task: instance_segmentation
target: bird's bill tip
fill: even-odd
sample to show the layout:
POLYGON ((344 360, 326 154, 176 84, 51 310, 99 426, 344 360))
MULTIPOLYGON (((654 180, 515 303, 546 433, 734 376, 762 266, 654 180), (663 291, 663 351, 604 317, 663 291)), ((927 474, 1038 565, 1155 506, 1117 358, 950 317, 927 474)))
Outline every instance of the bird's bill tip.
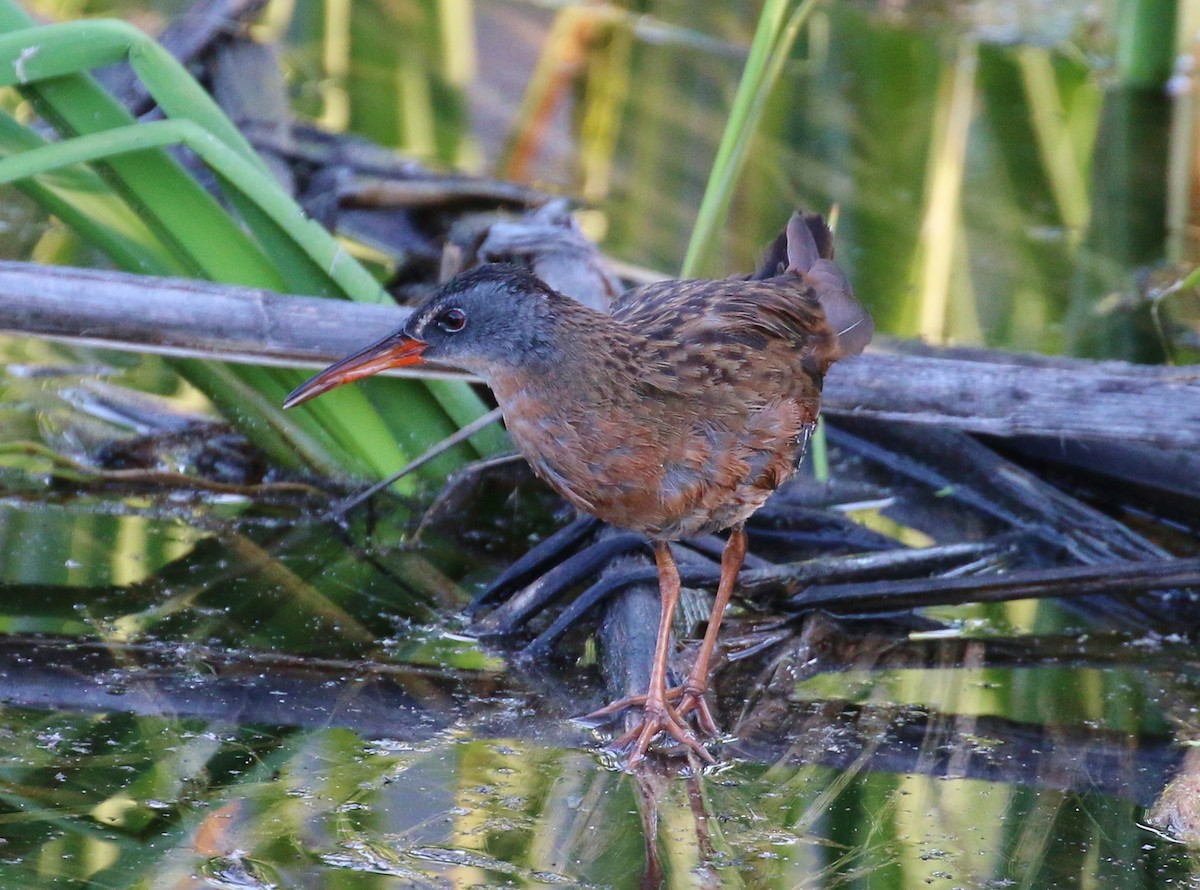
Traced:
POLYGON ((393 368, 417 365, 423 362, 422 354, 428 346, 426 342, 401 334, 397 334, 386 338, 360 351, 337 362, 319 373, 294 390, 283 402, 284 409, 293 407, 342 385, 393 368))

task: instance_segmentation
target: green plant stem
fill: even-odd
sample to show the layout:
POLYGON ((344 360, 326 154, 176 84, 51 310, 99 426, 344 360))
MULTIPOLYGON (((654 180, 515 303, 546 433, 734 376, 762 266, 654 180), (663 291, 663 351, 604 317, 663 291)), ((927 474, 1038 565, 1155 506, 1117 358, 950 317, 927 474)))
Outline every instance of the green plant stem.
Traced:
POLYGON ((0 35, 0 57, 17 59, 13 65, 0 68, 0 86, 26 85, 58 77, 78 75, 82 71, 128 61, 167 117, 186 117, 201 125, 266 175, 270 172, 250 144, 205 91, 166 50, 141 31, 124 21, 103 19, 78 21, 16 31, 0 35))
POLYGON ((1115 32, 1117 36, 1117 64, 1123 81, 1129 86, 1150 88, 1162 86, 1171 75, 1176 53, 1175 30, 1177 14, 1177 0, 1119 0, 1115 32))
MULTIPOLYGON (((58 218, 88 242, 100 249, 115 263, 124 269, 179 276, 185 272, 182 264, 174 263, 154 234, 129 207, 117 199, 94 171, 84 168, 74 168, 35 180, 27 179, 13 183, 48 212, 58 218)), ((6 114, 0 113, 0 157, 38 149, 48 145, 47 141, 6 114)))
MULTIPOLYGON (((172 159, 159 150, 116 157, 98 170, 103 178, 145 221, 171 255, 190 274, 221 281, 283 290, 283 279, 259 247, 240 229, 235 220, 172 159)), ((31 78, 41 70, 54 71, 52 55, 61 54, 76 63, 93 59, 83 48, 72 50, 55 45, 55 53, 42 52, 56 26, 37 28, 22 7, 11 0, 0 0, 0 31, 12 32, 3 35, 8 61, 0 70, 57 130, 67 136, 93 133, 136 124, 134 118, 85 73, 57 73, 48 80, 33 82, 31 78)), ((98 65, 112 55, 101 45, 98 65)))
POLYGON ((803 0, 788 18, 787 11, 793 0, 767 0, 759 22, 701 203, 681 271, 682 277, 693 277, 699 273, 702 258, 708 255, 714 238, 724 223, 734 187, 746 160, 747 151, 755 134, 770 94, 797 35, 816 5, 817 0, 803 0))

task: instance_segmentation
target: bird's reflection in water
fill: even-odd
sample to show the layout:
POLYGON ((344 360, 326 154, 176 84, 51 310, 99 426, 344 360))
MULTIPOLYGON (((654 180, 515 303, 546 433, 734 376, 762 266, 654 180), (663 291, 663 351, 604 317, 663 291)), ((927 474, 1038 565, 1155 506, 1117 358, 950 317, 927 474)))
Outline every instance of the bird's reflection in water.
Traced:
POLYGON ((698 771, 685 767, 677 760, 668 760, 656 756, 640 763, 629 772, 636 792, 638 810, 642 825, 645 850, 645 864, 639 887, 643 890, 654 890, 667 885, 660 842, 662 827, 660 820, 661 805, 679 782, 683 782, 692 819, 691 829, 694 834, 695 863, 689 870, 691 885, 700 888, 719 888, 722 883, 716 864, 716 851, 710 826, 711 815, 704 791, 705 777, 698 771))

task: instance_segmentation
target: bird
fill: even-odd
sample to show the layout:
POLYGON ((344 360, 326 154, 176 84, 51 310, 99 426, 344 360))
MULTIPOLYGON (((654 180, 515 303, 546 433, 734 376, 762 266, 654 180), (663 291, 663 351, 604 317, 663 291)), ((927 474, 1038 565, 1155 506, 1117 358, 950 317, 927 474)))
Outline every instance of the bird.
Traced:
POLYGON ((541 479, 578 509, 648 537, 654 556, 662 601, 647 694, 622 699, 585 717, 599 720, 636 706, 642 717, 611 746, 628 752, 627 766, 640 762, 661 733, 710 764, 714 759, 691 726, 712 739, 720 734, 707 702, 709 669, 721 621, 746 554, 745 522, 799 466, 818 416, 823 378, 833 362, 860 353, 872 337, 873 323, 833 258, 832 234, 821 215, 796 211, 766 253, 758 272, 742 278, 662 281, 633 288, 620 295, 606 314, 556 292, 523 267, 504 263, 482 265, 452 278, 413 310, 401 329, 326 368, 296 389, 283 403, 287 409, 346 383, 389 369, 434 362, 476 374, 493 391, 513 443, 541 479), (697 658, 681 685, 667 688, 671 629, 681 585, 670 542, 728 529, 715 599, 697 658))

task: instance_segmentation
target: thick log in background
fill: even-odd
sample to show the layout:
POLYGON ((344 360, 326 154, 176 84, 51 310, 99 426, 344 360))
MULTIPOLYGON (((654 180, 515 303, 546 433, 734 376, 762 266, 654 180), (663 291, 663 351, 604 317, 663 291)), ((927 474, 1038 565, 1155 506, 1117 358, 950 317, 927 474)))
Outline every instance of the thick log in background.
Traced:
MULTIPOLYGON (((839 364, 827 383, 823 402, 826 412, 926 424, 991 435, 1077 438, 1184 449, 1200 447, 1200 367, 1163 367, 1028 356, 981 350, 948 350, 943 354, 905 354, 903 343, 890 352, 885 342, 857 359, 839 364)), ((274 365, 319 366, 339 358, 400 326, 409 313, 405 308, 293 296, 186 280, 151 278, 120 273, 5 262, 0 263, 0 330, 108 348, 274 365)))

